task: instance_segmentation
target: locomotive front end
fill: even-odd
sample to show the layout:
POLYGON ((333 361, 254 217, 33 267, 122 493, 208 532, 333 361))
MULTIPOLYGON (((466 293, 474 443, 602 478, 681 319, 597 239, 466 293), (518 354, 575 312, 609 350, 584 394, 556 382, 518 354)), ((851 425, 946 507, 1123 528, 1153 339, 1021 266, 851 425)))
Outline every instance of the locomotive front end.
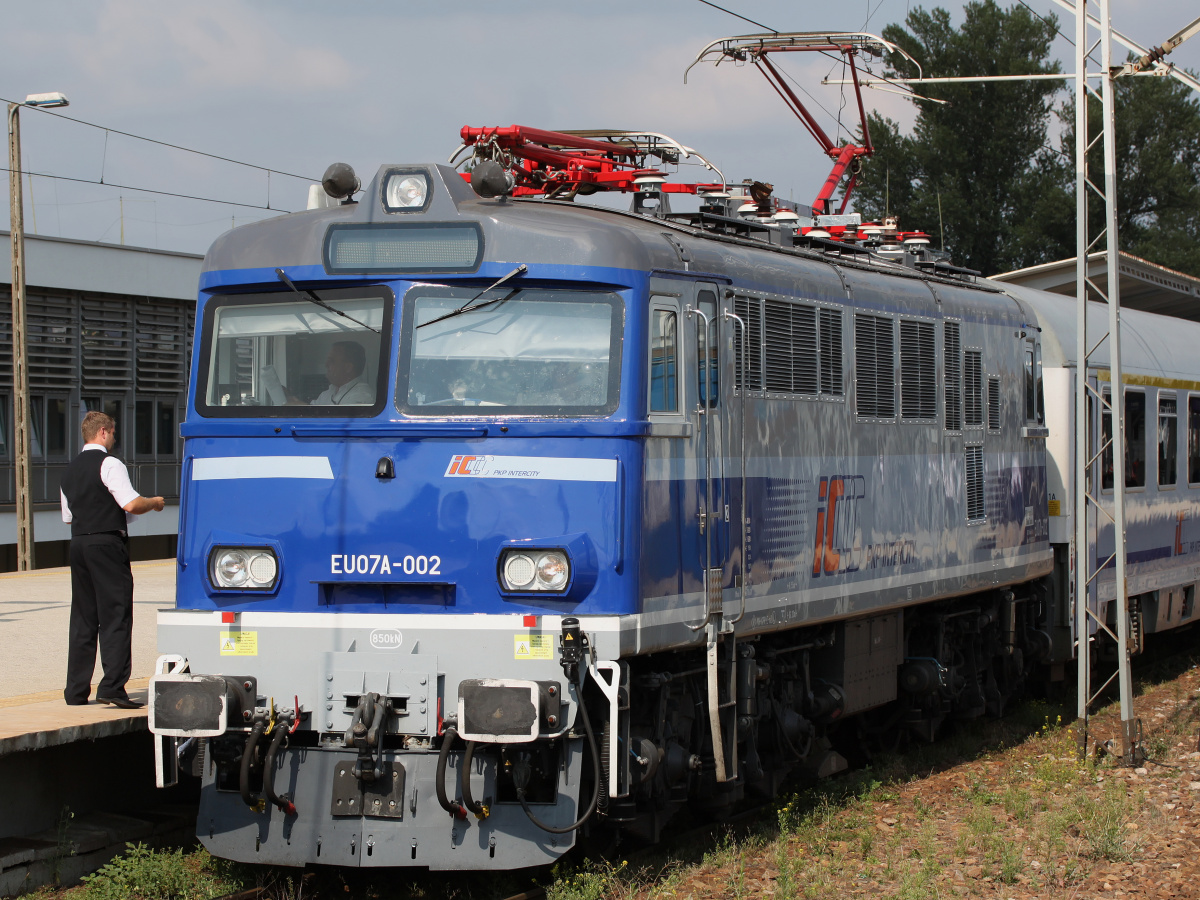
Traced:
POLYGON ((635 527, 626 517, 626 482, 641 464, 627 431, 626 305, 641 289, 638 263, 563 230, 530 229, 511 203, 480 201, 449 167, 383 169, 360 201, 234 230, 217 242, 206 259, 186 424, 176 608, 159 613, 160 666, 151 686, 150 725, 159 743, 159 774, 169 783, 178 764, 203 780, 197 834, 216 855, 248 862, 510 870, 550 862, 565 852, 606 791, 597 748, 621 690, 618 617, 636 608, 625 553, 635 527))

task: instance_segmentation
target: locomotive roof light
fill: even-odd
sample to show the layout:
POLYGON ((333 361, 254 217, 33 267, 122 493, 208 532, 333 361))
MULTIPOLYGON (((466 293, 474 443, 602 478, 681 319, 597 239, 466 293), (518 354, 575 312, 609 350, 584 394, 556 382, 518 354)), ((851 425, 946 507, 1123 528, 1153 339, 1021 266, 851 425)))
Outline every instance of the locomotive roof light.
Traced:
POLYGON ((421 172, 396 172, 389 174, 385 182, 384 195, 384 205, 389 212, 425 209, 430 195, 428 176, 421 172))
POLYGON ((515 187, 515 178, 501 164, 491 159, 480 159, 471 171, 470 176, 470 184, 475 193, 483 199, 492 199, 511 195, 515 187))
POLYGON ((327 168, 322 178, 322 187, 329 196, 344 203, 350 203, 352 196, 360 190, 361 182, 349 164, 339 162, 331 165, 327 168))

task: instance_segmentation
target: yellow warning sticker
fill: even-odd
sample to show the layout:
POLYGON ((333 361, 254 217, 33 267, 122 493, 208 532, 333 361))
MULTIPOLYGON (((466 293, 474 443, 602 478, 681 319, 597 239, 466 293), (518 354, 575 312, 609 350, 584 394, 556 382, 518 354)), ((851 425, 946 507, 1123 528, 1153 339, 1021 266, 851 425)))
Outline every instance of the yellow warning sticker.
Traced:
POLYGON ((514 656, 515 660, 553 660, 553 646, 552 635, 538 634, 524 634, 514 636, 514 645, 515 649, 514 656))
POLYGON ((221 631, 220 636, 220 656, 257 656, 257 631, 221 631))
POLYGON ((1048 500, 1048 514, 1051 516, 1058 516, 1061 514, 1060 509, 1060 501, 1056 499, 1048 500))

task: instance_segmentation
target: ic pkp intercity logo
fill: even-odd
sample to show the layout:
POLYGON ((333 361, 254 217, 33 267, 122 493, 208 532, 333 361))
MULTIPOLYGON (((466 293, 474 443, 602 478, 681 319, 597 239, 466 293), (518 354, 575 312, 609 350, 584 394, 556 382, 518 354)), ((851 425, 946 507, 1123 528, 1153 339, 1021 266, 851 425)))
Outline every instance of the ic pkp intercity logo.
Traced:
POLYGON ((484 474, 492 457, 486 456, 457 455, 452 458, 444 476, 473 476, 477 477, 484 474))
POLYGON ((858 525, 858 505, 866 497, 865 478, 861 476, 821 476, 819 481, 812 572, 813 577, 853 571, 859 569, 859 560, 854 559, 853 549, 858 525))

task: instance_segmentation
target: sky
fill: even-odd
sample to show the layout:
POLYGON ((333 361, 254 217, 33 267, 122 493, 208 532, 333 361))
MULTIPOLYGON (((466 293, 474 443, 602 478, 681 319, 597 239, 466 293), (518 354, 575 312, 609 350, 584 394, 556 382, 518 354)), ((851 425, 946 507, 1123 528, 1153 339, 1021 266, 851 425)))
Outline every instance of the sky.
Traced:
MULTIPOLYGON (((29 93, 62 91, 72 102, 62 113, 102 127, 92 128, 29 109, 21 112, 24 169, 38 174, 23 181, 26 232, 197 253, 230 227, 305 207, 308 186, 334 161, 350 162, 365 184, 383 164, 446 162, 464 125, 524 125, 552 129, 617 128, 663 132, 711 159, 733 181, 749 178, 774 183, 777 196, 810 203, 828 174, 830 162, 753 67, 699 65, 683 83, 684 71, 708 41, 764 30, 697 0, 530 0, 434 2, 423 0, 207 0, 203 3, 165 3, 140 0, 0 0, 0 98, 21 101, 29 93), (122 137, 113 129, 296 175, 289 177, 122 137), (228 201, 216 203, 152 195, 134 187, 228 201)), ((779 31, 860 30, 878 33, 920 4, 911 0, 721 0, 720 6, 779 31)), ((1196 17, 1196 0, 1112 0, 1113 27, 1144 46, 1160 43, 1196 17)), ((856 128, 853 95, 819 83, 825 75, 840 76, 840 64, 796 53, 782 65, 814 99, 813 112, 832 137, 842 126, 856 128)), ((913 105, 894 94, 867 90, 867 107, 911 126, 913 105)), ((1176 64, 1200 71, 1200 36, 1171 55, 1176 64)), ((1074 21, 1051 0, 1026 0, 1039 15, 1056 14, 1069 35, 1074 21)), ((1055 48, 1065 72, 1074 70, 1073 49, 1060 39, 1055 48)), ((0 183, 1 227, 8 227, 8 177, 0 183)), ((697 171, 685 170, 680 180, 707 180, 697 171)), ((955 2, 942 4, 961 21, 961 6, 955 2)))

